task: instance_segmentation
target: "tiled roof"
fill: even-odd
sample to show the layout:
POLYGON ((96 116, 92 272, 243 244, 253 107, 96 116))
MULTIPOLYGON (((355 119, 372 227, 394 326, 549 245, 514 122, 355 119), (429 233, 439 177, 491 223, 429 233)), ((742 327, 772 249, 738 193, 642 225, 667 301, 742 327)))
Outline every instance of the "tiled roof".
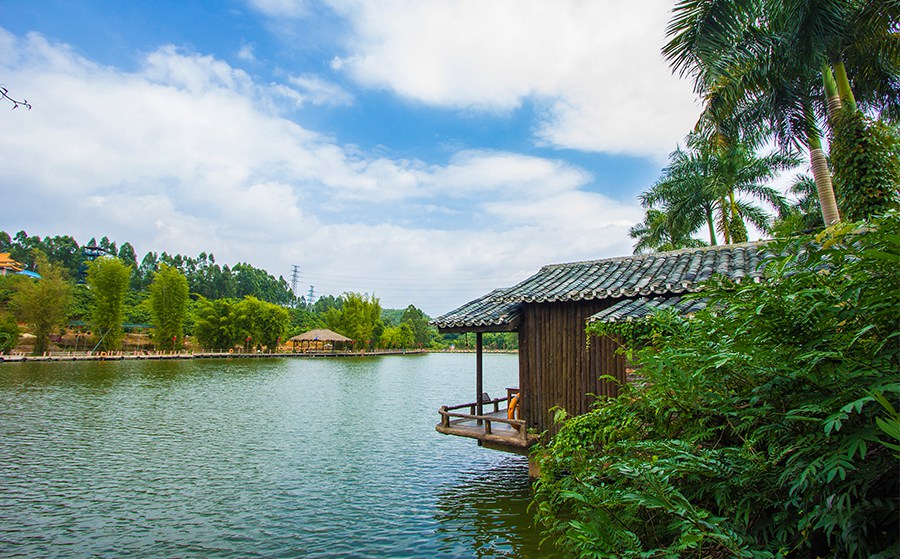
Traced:
POLYGON ((503 293, 503 289, 497 289, 488 294, 470 302, 432 321, 434 325, 441 329, 467 328, 476 329, 482 329, 486 331, 501 331, 508 330, 514 327, 519 317, 520 304, 501 301, 499 296, 503 293))
POLYGON ((675 295, 670 297, 657 297, 649 298, 645 297, 624 299, 616 303, 612 306, 591 316, 587 321, 592 322, 617 322, 625 320, 632 320, 645 317, 659 310, 672 309, 682 315, 690 315, 706 307, 708 298, 687 298, 675 295))
POLYGON ((501 299, 510 302, 558 302, 685 293, 699 290, 699 284, 718 273, 739 281, 749 277, 757 281, 762 275, 759 265, 764 259, 763 243, 756 242, 733 245, 717 246, 632 256, 545 266, 536 274, 504 292, 501 299))
POLYGON ((508 329, 519 316, 519 308, 522 303, 540 303, 623 298, 629 300, 620 302, 603 313, 618 309, 608 317, 618 320, 651 312, 653 305, 674 305, 680 310, 680 302, 665 303, 652 301, 700 290, 700 284, 715 275, 724 275, 736 281, 752 280, 757 282, 762 276, 761 263, 768 257, 764 241, 740 244, 688 249, 666 252, 544 266, 538 273, 510 288, 496 290, 432 321, 440 329, 478 329, 487 331, 491 328, 508 329), (642 298, 646 303, 640 304, 642 298))

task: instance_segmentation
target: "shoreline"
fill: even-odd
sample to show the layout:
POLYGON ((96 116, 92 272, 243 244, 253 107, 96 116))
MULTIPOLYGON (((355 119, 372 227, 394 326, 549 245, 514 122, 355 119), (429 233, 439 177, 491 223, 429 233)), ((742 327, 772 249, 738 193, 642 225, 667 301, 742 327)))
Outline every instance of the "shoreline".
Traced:
POLYGON ((103 361, 166 360, 215 359, 310 358, 371 357, 393 355, 419 355, 427 353, 427 350, 414 349, 416 350, 383 350, 367 352, 313 352, 293 353, 289 352, 269 353, 217 352, 106 352, 76 354, 72 353, 57 353, 49 352, 44 355, 0 355, 0 363, 48 362, 103 361))

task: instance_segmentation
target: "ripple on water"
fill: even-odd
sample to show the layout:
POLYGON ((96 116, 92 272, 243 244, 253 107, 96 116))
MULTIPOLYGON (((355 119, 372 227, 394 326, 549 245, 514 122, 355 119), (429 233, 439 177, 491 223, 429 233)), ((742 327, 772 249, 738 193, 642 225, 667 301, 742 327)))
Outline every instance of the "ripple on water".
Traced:
MULTIPOLYGON (((526 511, 530 490, 524 458, 480 449, 472 442, 434 433, 439 405, 470 399, 474 367, 471 355, 431 355, 378 359, 217 361, 50 364, 11 364, 0 367, 0 557, 178 557, 183 558, 314 557, 552 557, 552 552, 538 549, 539 538, 526 511)), ((499 393, 516 383, 517 357, 488 355, 484 369, 490 390, 499 393)))

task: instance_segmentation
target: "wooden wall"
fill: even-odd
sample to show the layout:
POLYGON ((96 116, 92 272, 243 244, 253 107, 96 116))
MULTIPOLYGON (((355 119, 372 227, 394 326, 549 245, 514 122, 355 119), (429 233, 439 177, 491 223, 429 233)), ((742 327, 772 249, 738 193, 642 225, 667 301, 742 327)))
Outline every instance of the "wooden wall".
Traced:
POLYGON ((602 396, 615 396, 618 391, 615 383, 598 380, 601 375, 611 375, 623 383, 626 377, 624 357, 615 354, 616 343, 609 339, 592 337, 588 348, 585 328, 589 317, 616 301, 585 301, 561 303, 524 304, 523 319, 519 331, 519 352, 520 386, 523 396, 522 416, 528 421, 528 426, 535 428, 540 432, 547 430, 551 436, 559 430, 552 420, 551 408, 558 405, 572 415, 588 412, 595 399, 591 394, 602 396))

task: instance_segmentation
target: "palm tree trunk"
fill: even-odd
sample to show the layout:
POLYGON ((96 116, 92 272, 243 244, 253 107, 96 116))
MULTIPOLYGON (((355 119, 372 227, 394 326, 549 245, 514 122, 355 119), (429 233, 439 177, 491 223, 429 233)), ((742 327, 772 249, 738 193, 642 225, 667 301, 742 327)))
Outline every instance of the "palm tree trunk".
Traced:
POLYGON ((717 245, 715 230, 715 225, 711 209, 706 212, 706 219, 708 227, 710 238, 710 245, 713 246, 717 245))
POLYGON ((830 67, 826 64, 822 64, 822 72, 823 82, 827 100, 827 104, 829 125, 833 128, 833 120, 838 114, 842 107, 842 102, 835 79, 830 67))
POLYGON ((727 205, 724 198, 720 197, 718 201, 720 226, 723 234, 723 244, 731 244, 730 235, 730 217, 727 205))
POLYGON ((834 72, 837 88, 841 101, 849 109, 853 111, 857 110, 856 102, 850 84, 843 61, 839 59, 832 63, 834 68, 834 72))
POLYGON ((810 154, 810 162, 825 225, 830 226, 841 221, 833 189, 831 173, 828 167, 827 160, 821 146, 821 142, 817 133, 813 129, 808 129, 807 138, 810 154))

